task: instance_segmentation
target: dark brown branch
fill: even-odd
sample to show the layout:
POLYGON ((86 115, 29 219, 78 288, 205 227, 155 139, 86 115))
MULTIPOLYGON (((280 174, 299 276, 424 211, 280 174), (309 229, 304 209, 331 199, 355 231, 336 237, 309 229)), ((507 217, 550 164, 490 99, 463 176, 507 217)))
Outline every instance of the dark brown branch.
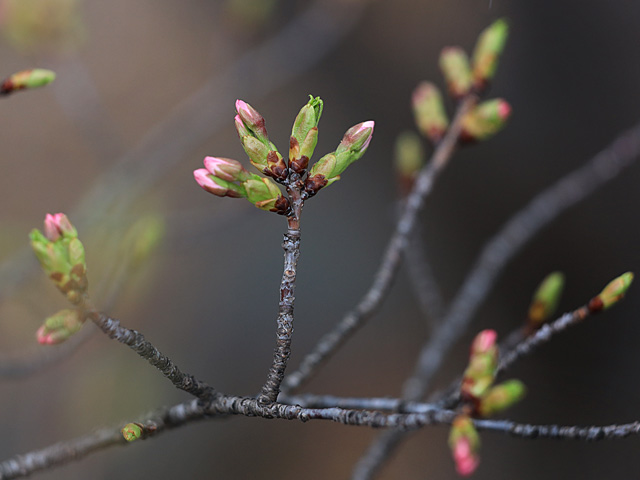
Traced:
POLYGON ((289 226, 288 231, 284 236, 283 246, 284 252, 284 266, 280 289, 279 311, 277 321, 277 339, 273 362, 266 381, 262 388, 258 400, 264 404, 276 402, 278 396, 286 368, 291 352, 291 345, 293 332, 295 293, 295 286, 297 270, 297 264, 300 253, 300 216, 304 202, 301 196, 300 186, 295 184, 298 178, 297 174, 292 173, 290 179, 294 185, 287 189, 290 197, 292 212, 288 219, 289 226))
POLYGON ((88 311, 88 316, 105 334, 130 348, 156 368, 178 388, 201 399, 208 399, 214 394, 214 390, 211 386, 189 374, 183 373, 171 359, 163 354, 139 332, 121 326, 119 321, 95 311, 88 311))
POLYGON ((316 372, 320 365, 354 334, 357 329, 373 315, 387 295, 397 274, 405 248, 406 248, 418 214, 422 207, 425 198, 431 191, 436 179, 447 164, 455 149, 461 129, 460 119, 477 101, 476 96, 469 96, 462 102, 447 134, 435 150, 430 162, 422 169, 407 200, 394 232, 385 251, 380 265, 375 275, 373 283, 368 291, 354 309, 346 314, 333 330, 323 336, 316 345, 313 351, 306 356, 297 370, 285 378, 282 387, 282 392, 289 393, 295 391, 316 372))

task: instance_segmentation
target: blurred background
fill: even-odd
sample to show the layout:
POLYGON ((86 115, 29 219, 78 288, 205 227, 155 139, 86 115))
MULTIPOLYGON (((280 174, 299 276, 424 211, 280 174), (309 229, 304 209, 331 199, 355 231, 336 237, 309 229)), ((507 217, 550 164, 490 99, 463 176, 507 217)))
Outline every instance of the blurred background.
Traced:
MULTIPOLYGON (((316 157, 334 149, 347 127, 374 118, 377 131, 365 157, 305 207, 291 369, 367 290, 394 223, 397 189, 391 161, 396 135, 414 127, 408 99, 421 79, 443 84, 437 65, 440 48, 459 44, 470 51, 480 30, 499 17, 508 17, 512 32, 489 96, 505 97, 514 107, 509 126, 491 141, 460 151, 439 180, 422 213, 425 247, 446 300, 455 294, 486 241, 536 193, 579 166, 640 119, 640 61, 638 57, 640 2, 607 2, 470 0, 209 0, 0 0, 2 77, 35 66, 54 69, 59 78, 46 88, 1 100, 0 131, 0 366, 37 364, 58 347, 38 347, 33 335, 45 317, 66 306, 63 299, 39 272, 26 246, 29 229, 40 226, 46 212, 68 211, 86 243, 91 289, 98 304, 131 328, 138 329, 182 367, 227 393, 253 395, 263 382, 272 357, 285 221, 243 201, 206 195, 192 179, 205 154, 246 160, 233 126, 234 99, 243 98, 265 115, 272 140, 285 152, 292 121, 310 93, 325 100, 316 157), (140 244, 141 232, 156 233, 140 244)), ((235 418, 201 422, 125 448, 113 448, 39 475, 44 479, 116 478, 348 479, 352 466, 379 432, 320 422, 301 423, 235 418)), ((637 219, 639 164, 546 227, 508 266, 436 379, 436 387, 443 387, 466 366, 468 343, 479 329, 494 328, 504 335, 522 321, 535 286, 549 271, 562 270, 568 282, 560 308, 566 312, 582 304, 622 271, 640 271, 640 230, 637 219)), ((29 375, 15 375, 0 382, 0 449, 3 459, 114 424, 125 423, 152 409, 188 398, 126 348, 96 332, 72 354, 29 375)), ((595 424, 626 423, 640 418, 638 385, 640 296, 633 287, 624 303, 557 338, 508 372, 529 386, 528 398, 503 416, 526 423, 595 424)), ((325 366, 306 391, 347 396, 397 396, 429 331, 403 271, 382 311, 325 366)), ((477 479, 633 478, 640 468, 639 438, 595 444, 523 440, 485 432, 477 479)), ((457 479, 447 445, 448 428, 434 426, 413 434, 381 472, 380 479, 457 479)))

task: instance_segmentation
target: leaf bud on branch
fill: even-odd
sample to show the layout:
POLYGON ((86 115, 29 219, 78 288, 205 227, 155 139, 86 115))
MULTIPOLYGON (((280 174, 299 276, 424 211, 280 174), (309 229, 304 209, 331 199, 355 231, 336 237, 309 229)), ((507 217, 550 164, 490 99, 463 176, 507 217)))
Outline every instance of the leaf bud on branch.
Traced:
POLYGON ((433 83, 427 82, 422 82, 417 86, 412 95, 412 106, 416 124, 419 131, 434 144, 439 142, 443 137, 449 125, 449 121, 443 103, 442 96, 439 90, 433 83))
POLYGON ((547 275, 538 287, 532 299, 528 312, 528 326, 535 330, 541 327, 543 323, 547 321, 556 311, 564 286, 565 280, 564 275, 560 272, 553 272, 547 275))
POLYGON ((47 318, 42 326, 36 331, 36 337, 39 343, 45 345, 51 345, 61 343, 66 340, 81 329, 84 323, 84 318, 80 311, 76 309, 64 309, 47 318))
POLYGON ((449 93, 454 99, 460 99, 470 92, 472 84, 472 76, 468 57, 465 51, 459 47, 446 47, 441 52, 439 64, 447 85, 449 93))

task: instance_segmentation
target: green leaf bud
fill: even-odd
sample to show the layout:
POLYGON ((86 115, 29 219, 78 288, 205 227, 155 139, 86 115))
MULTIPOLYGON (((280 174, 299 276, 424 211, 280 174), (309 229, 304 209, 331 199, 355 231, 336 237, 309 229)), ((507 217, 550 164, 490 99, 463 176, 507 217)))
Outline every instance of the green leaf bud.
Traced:
POLYGON ((121 430, 122 435, 127 442, 131 442, 139 439, 143 436, 144 432, 144 426, 139 423, 127 423, 121 430))
POLYGON ((40 327, 36 333, 36 337, 39 343, 45 345, 51 345, 60 343, 66 340, 82 328, 84 323, 84 319, 78 310, 64 309, 49 317, 45 320, 44 324, 40 327))
POLYGON ((449 121, 443 103, 442 96, 439 90, 433 83, 427 82, 421 82, 412 94, 412 103, 413 111, 417 127, 420 132, 433 143, 438 143, 444 135, 449 125, 449 121))
POLYGON ((314 97, 310 95, 310 99, 306 105, 301 109, 294 123, 291 134, 289 158, 291 168, 298 173, 302 173, 306 168, 317 143, 318 133, 317 126, 321 116, 323 108, 323 101, 318 97, 314 97))
POLYGON ((479 415, 483 417, 488 417, 505 409, 520 401, 526 395, 526 387, 520 380, 508 380, 490 389, 480 400, 478 411, 479 415))
POLYGON ((394 163, 403 196, 411 189, 419 172, 425 163, 425 152, 420 139, 418 135, 411 131, 407 131, 399 135, 396 140, 395 146, 394 163))
POLYGON ((288 199, 283 197, 279 187, 274 181, 266 177, 260 177, 256 175, 251 175, 253 176, 242 184, 246 191, 248 200, 258 208, 284 215, 287 214, 290 205, 288 199))
POLYGON ((537 329, 555 313, 564 287, 565 279, 564 275, 560 272, 554 272, 545 277, 545 278, 538 287, 534 295, 528 311, 528 322, 530 326, 537 329))
POLYGON ((590 301, 588 307, 593 313, 604 309, 607 309, 614 305, 624 297, 633 280, 634 274, 631 272, 627 272, 613 280, 603 289, 601 293, 590 301))
POLYGON ((461 141, 466 143, 485 140, 491 137, 501 130, 505 125, 511 113, 511 107, 504 99, 494 99, 483 102, 465 115, 462 120, 462 126, 461 141))
POLYGON ((480 35, 476 44, 473 56, 473 70, 472 72, 474 87, 479 90, 484 89, 489 81, 494 77, 497 67, 499 58, 505 46, 508 34, 508 24, 505 19, 499 19, 484 30, 480 35))
POLYGON ((0 87, 0 94, 6 95, 14 92, 18 90, 38 88, 46 85, 54 81, 56 75, 53 71, 44 69, 31 69, 12 74, 12 75, 5 80, 0 87))
POLYGON ((471 89, 472 83, 472 76, 468 57, 465 51, 459 47, 446 47, 441 52, 439 65, 446 81, 449 93, 454 99, 459 99, 468 94, 471 89))

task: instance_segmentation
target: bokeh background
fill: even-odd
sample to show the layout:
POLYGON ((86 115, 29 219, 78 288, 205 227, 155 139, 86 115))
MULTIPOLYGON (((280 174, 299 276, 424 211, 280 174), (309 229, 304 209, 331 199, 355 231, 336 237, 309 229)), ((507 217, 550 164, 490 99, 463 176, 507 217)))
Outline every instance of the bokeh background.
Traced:
MULTIPOLYGON (((639 2, 460 0, 329 0, 313 2, 286 0, 0 0, 2 76, 33 66, 53 68, 59 76, 52 86, 2 100, 0 120, 0 367, 48 355, 32 336, 44 317, 65 306, 59 294, 43 279, 25 248, 27 234, 49 212, 70 211, 86 242, 93 296, 125 325, 139 330, 182 367, 226 392, 251 395, 259 389, 271 361, 285 222, 240 200, 215 198, 198 189, 190 174, 207 154, 246 160, 233 128, 234 100, 241 97, 265 115, 272 139, 285 151, 292 120, 310 92, 325 99, 317 153, 330 152, 350 125, 374 118, 375 137, 365 157, 305 207, 292 366, 366 292, 393 225, 397 196, 391 159, 396 135, 414 126, 408 99, 419 80, 441 81, 436 59, 442 46, 459 44, 470 50, 480 30, 498 17, 508 17, 512 33, 490 95, 507 98, 515 111, 508 127, 490 142, 460 151, 441 177, 423 212, 425 247, 446 299, 452 299, 485 242, 534 194, 583 163, 640 118, 639 2), (152 227, 166 232, 159 246, 126 269, 136 237, 152 227)), ((39 475, 48 479, 113 478, 348 479, 352 466, 379 432, 319 422, 305 424, 236 418, 198 423, 125 448, 114 448, 39 475)), ((563 270, 569 281, 560 308, 567 311, 585 302, 615 275, 640 268, 638 211, 640 164, 546 227, 508 266, 438 376, 436 386, 444 386, 465 367, 468 341, 479 329, 492 327, 504 335, 522 320, 535 285, 551 270, 563 270)), ((132 352, 96 333, 70 356, 30 375, 2 379, 0 386, 0 451, 4 458, 135 418, 146 411, 187 398, 132 352)), ((622 305, 560 336, 509 371, 528 385, 528 398, 503 416, 528 423, 596 424, 623 423, 640 418, 637 376, 640 298, 634 288, 622 305)), ((419 313, 404 271, 381 311, 310 383, 307 391, 349 396, 397 396, 430 329, 419 313)), ((634 478, 640 469, 639 439, 594 444, 522 440, 485 432, 478 479, 634 478)), ((446 442, 447 428, 434 427, 413 434, 379 475, 382 479, 456 478, 446 442)))

